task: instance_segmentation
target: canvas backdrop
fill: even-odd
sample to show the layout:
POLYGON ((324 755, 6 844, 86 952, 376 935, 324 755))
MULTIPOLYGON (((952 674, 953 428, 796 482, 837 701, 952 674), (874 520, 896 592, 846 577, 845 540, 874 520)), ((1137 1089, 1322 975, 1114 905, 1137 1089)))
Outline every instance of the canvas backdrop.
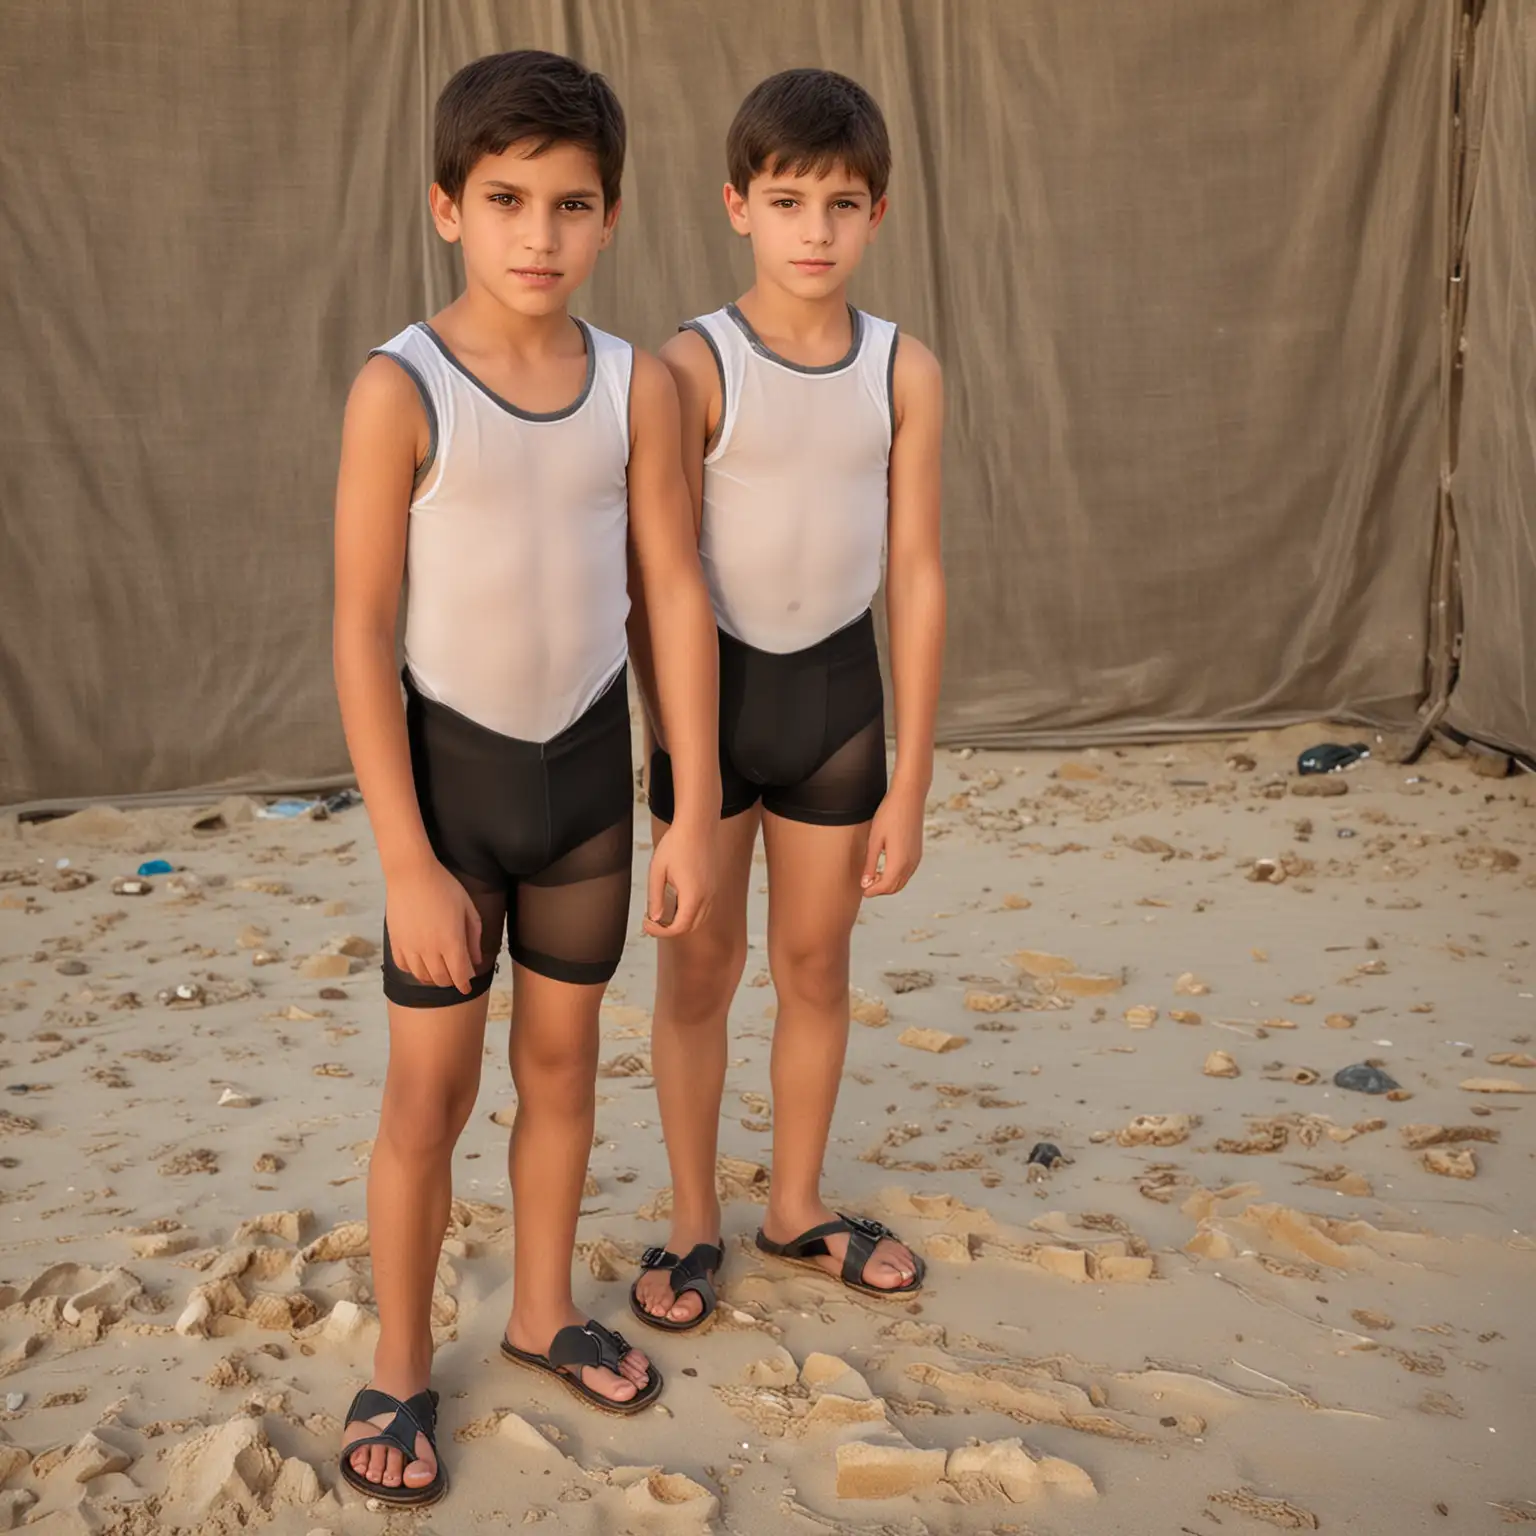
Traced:
POLYGON ((425 217, 432 99, 454 68, 486 51, 533 45, 571 52, 610 75, 630 115, 631 151, 619 237, 580 304, 592 321, 650 347, 745 287, 751 266, 720 212, 724 132, 743 93, 772 70, 817 63, 855 74, 884 104, 896 152, 890 211, 854 295, 936 349, 947 373, 945 544, 952 619, 940 734, 979 746, 1103 740, 1262 725, 1326 714, 1409 727, 1448 666, 1451 639, 1430 622, 1439 581, 1454 583, 1463 660, 1450 720, 1513 747, 1536 748, 1536 478, 1531 333, 1536 244, 1532 7, 1510 0, 1475 6, 1484 114, 1467 231, 1467 339, 1457 475, 1445 471, 1445 314, 1459 197, 1454 109, 1463 0, 779 0, 769 17, 749 0, 174 0, 9 0, 0 11, 0 242, 0 802, 331 782, 348 774, 329 670, 330 512, 342 402, 367 349, 453 296, 457 266, 425 217), (1460 565, 1442 558, 1453 500, 1460 565))

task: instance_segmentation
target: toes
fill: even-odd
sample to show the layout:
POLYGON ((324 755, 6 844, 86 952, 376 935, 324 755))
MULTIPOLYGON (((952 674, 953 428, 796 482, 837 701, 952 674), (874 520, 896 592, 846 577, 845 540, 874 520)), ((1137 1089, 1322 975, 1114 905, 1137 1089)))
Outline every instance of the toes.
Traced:
POLYGON ((650 1375, 649 1364, 646 1358, 632 1351, 621 1363, 621 1373, 638 1387, 644 1386, 650 1375))
POLYGON ((382 1481, 384 1486, 391 1487, 397 1487, 401 1484, 403 1467, 400 1453, 389 1450, 386 1454, 386 1463, 382 1481))

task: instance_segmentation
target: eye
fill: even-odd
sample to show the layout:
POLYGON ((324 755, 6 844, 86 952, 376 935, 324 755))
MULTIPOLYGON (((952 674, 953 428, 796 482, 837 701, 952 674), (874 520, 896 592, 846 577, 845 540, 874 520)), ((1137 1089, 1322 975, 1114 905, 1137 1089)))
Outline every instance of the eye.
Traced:
POLYGON ((562 211, 571 212, 584 212, 591 211, 592 205, 587 201, 580 199, 567 199, 560 204, 562 211))
POLYGON ((503 208, 510 208, 517 205, 517 199, 515 194, 504 192, 490 194, 489 201, 503 208))
POLYGON ((795 200, 791 198, 775 199, 771 205, 776 208, 793 208, 797 205, 795 200))
POLYGON ((839 209, 846 210, 858 211, 860 206, 857 202, 846 199, 840 199, 835 202, 834 206, 839 209))

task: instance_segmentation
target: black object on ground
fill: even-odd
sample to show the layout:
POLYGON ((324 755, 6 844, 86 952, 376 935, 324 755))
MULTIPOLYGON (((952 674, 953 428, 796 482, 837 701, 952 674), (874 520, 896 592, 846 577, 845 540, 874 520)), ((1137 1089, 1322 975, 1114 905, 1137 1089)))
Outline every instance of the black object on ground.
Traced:
POLYGON ((1346 1066, 1336 1073, 1333 1079, 1335 1086, 1352 1091, 1378 1095, 1397 1090, 1400 1086, 1392 1077, 1380 1069, 1365 1063, 1346 1066))
POLYGON ((1048 1142, 1039 1142, 1033 1147, 1027 1159, 1028 1164, 1042 1166, 1049 1170, 1066 1161, 1063 1153, 1055 1144, 1048 1142))
POLYGON ((1325 743, 1306 749, 1299 755, 1297 763, 1298 773, 1304 776, 1341 771, 1368 757, 1371 753, 1368 744, 1362 742, 1349 745, 1325 743))

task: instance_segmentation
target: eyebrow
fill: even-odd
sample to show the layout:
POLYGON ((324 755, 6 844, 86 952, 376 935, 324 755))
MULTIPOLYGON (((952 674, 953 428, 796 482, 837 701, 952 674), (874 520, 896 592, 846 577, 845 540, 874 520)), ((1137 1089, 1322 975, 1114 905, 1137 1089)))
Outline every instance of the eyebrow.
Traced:
MULTIPOLYGON (((785 195, 802 196, 807 195, 802 189, 791 186, 771 186, 765 189, 765 195, 785 195)), ((830 192, 825 195, 836 198, 844 198, 866 197, 871 196, 867 189, 850 188, 830 192)))
MULTIPOLYGON (((517 184, 498 179, 487 179, 482 185, 500 191, 511 192, 524 197, 528 196, 528 189, 517 184)), ((577 189, 562 192, 556 197, 557 201, 581 198, 590 199, 600 196, 598 189, 577 189)))

